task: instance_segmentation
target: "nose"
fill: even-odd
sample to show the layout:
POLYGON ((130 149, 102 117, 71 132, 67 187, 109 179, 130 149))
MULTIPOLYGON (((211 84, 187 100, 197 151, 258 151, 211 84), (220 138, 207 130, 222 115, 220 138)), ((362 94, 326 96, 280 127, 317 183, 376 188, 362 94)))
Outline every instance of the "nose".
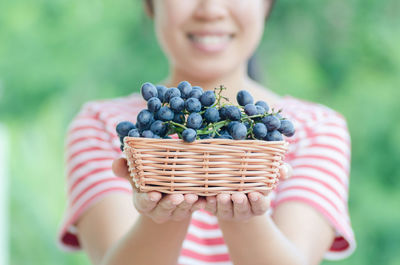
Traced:
POLYGON ((220 0, 199 0, 199 3, 194 13, 194 17, 197 19, 204 21, 209 21, 218 20, 224 18, 228 13, 227 6, 223 3, 226 1, 220 0))

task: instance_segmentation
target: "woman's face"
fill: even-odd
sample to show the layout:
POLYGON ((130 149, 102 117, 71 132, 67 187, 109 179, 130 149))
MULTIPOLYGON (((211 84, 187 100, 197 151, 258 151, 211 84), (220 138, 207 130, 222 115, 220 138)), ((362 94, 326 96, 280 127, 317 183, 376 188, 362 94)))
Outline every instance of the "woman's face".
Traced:
POLYGON ((157 37, 172 67, 194 79, 211 79, 220 77, 233 71, 244 64, 255 50, 262 36, 265 18, 269 8, 270 0, 153 0, 154 8, 153 12, 157 37))

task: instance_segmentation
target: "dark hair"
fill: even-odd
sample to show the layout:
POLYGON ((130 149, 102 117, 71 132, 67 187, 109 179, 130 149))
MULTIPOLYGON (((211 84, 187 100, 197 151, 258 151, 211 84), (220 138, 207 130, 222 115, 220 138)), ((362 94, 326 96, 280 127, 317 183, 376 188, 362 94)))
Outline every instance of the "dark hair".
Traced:
POLYGON ((151 12, 153 12, 153 4, 152 0, 145 0, 146 4, 151 12))

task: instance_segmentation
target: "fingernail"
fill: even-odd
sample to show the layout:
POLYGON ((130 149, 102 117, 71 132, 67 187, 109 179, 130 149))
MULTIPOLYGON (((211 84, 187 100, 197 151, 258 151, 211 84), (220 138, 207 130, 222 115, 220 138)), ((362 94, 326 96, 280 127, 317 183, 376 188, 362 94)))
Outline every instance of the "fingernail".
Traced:
POLYGON ((148 194, 148 196, 151 202, 152 201, 154 202, 158 200, 156 195, 154 194, 148 194))
POLYGON ((253 196, 252 195, 251 200, 255 202, 256 201, 258 201, 259 197, 257 196, 253 196))
POLYGON ((177 205, 181 203, 184 199, 183 195, 178 194, 178 195, 172 197, 171 200, 172 198, 172 203, 175 205, 177 205))
POLYGON ((226 203, 229 201, 229 195, 225 194, 221 194, 220 197, 221 202, 226 203))
POLYGON ((283 173, 285 178, 286 178, 288 174, 288 170, 289 171, 287 166, 284 165, 283 168, 283 173))
POLYGON ((179 205, 180 204, 185 200, 183 199, 181 200, 176 200, 174 203, 174 205, 179 205))
POLYGON ((244 199, 242 198, 238 198, 236 201, 236 203, 241 204, 243 203, 244 199))
POLYGON ((185 198, 185 200, 187 203, 192 204, 196 201, 197 201, 197 198, 195 197, 190 196, 190 197, 185 198))

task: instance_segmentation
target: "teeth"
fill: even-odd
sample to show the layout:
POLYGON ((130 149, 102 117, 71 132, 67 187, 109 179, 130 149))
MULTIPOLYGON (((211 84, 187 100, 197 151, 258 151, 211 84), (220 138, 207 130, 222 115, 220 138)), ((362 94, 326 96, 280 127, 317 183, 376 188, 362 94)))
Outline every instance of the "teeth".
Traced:
POLYGON ((201 44, 208 45, 216 45, 227 42, 230 38, 230 36, 229 35, 217 36, 215 35, 211 36, 200 36, 192 35, 191 38, 193 41, 201 44))

